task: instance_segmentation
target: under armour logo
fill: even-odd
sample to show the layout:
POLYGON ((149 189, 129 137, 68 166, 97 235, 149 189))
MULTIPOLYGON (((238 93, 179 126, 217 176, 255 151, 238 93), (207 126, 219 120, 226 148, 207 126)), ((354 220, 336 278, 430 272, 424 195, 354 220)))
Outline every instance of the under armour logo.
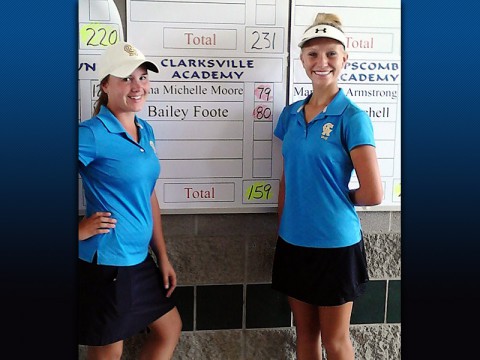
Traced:
POLYGON ((323 31, 324 34, 325 32, 326 34, 327 30, 326 28, 321 29, 317 28, 315 31, 315 33, 317 33, 321 31, 323 31))

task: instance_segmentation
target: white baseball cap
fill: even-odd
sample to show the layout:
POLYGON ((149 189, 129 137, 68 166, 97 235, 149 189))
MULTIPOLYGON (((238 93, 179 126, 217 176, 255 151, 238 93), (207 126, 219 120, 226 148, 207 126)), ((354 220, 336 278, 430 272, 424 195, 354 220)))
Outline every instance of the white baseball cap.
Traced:
POLYGON ((145 65, 147 69, 157 73, 159 72, 158 67, 152 62, 146 59, 142 52, 129 43, 120 41, 115 44, 107 47, 101 56, 97 64, 98 78, 101 82, 107 75, 111 75, 122 78, 125 78, 129 76, 141 65, 145 65))
POLYGON ((324 37, 333 39, 339 41, 346 49, 346 37, 344 33, 336 27, 326 24, 321 24, 312 27, 306 30, 303 35, 301 40, 298 45, 301 49, 305 43, 311 39, 324 37))

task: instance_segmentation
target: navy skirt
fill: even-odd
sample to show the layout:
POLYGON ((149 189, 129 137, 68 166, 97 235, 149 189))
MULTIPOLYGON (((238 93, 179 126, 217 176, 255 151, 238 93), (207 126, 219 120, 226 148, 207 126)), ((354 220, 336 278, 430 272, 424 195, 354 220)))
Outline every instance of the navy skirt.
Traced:
POLYGON ((150 253, 142 263, 132 266, 119 266, 99 265, 78 259, 79 288, 78 299, 78 322, 79 326, 78 343, 84 345, 98 346, 110 344, 127 338, 147 329, 148 325, 175 307, 171 299, 166 297, 166 292, 164 288, 161 273, 150 253))
POLYGON ((280 237, 277 241, 272 272, 272 288, 301 301, 318 306, 338 306, 354 300, 364 292, 366 284, 369 280, 363 239, 359 242, 351 246, 338 248, 315 248, 296 246, 287 242, 280 237))

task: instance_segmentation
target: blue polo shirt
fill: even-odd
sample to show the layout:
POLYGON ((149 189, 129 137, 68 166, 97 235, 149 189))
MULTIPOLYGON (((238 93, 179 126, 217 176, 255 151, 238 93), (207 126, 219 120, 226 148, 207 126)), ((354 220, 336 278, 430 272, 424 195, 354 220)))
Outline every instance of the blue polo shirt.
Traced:
POLYGON ((148 248, 153 232, 153 222, 150 199, 160 172, 160 163, 155 151, 155 139, 152 127, 145 121, 136 116, 135 121, 139 131, 139 143, 135 142, 107 107, 102 106, 98 115, 79 124, 79 172, 81 176, 85 193, 87 216, 99 211, 109 211, 117 221, 116 227, 106 234, 99 234, 83 241, 79 241, 79 257, 83 260, 91 262, 96 251, 98 264, 122 266, 135 265, 144 260, 148 253, 148 248))
POLYGON ((283 141, 282 148, 286 189, 284 206, 278 234, 287 242, 300 246, 322 248, 333 248, 353 245, 361 240, 361 225, 353 204, 348 195, 348 185, 354 168, 349 153, 354 147, 361 145, 375 146, 372 122, 367 114, 346 97, 345 92, 341 89, 323 113, 319 113, 309 124, 305 123, 304 106, 309 100, 311 96, 285 107, 282 112, 274 132, 277 137, 283 141))

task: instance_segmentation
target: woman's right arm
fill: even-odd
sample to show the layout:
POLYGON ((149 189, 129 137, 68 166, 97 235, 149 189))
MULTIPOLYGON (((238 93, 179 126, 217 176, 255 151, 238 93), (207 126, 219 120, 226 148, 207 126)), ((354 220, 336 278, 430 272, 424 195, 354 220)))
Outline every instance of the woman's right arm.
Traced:
POLYGON ((104 234, 110 232, 110 229, 115 228, 116 219, 111 218, 111 212, 97 212, 88 217, 85 216, 79 223, 78 226, 79 241, 85 240, 95 235, 100 234, 104 234))

